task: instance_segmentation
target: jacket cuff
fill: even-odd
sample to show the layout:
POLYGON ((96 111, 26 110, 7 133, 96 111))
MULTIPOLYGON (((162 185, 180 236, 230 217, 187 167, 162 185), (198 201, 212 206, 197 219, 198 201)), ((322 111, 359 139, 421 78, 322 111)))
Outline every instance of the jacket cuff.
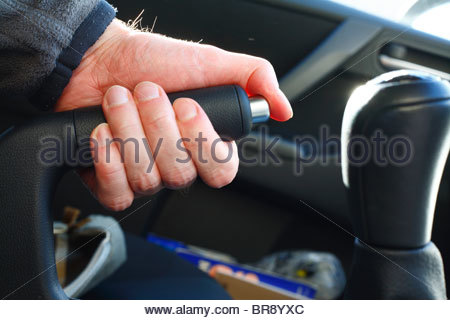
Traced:
POLYGON ((42 110, 49 110, 54 106, 69 82, 72 75, 72 71, 77 68, 80 63, 85 52, 95 43, 115 17, 116 11, 110 4, 103 0, 98 4, 80 25, 75 32, 69 46, 62 50, 56 61, 55 69, 46 77, 42 86, 31 98, 31 102, 42 110))

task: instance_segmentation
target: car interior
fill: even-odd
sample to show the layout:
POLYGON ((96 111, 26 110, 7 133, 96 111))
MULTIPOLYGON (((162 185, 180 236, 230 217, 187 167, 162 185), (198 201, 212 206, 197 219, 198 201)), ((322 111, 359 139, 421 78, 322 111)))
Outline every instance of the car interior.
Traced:
MULTIPOLYGON (((292 104, 295 116, 287 122, 269 121, 263 125, 255 125, 250 135, 256 141, 278 139, 273 150, 283 161, 257 158, 255 163, 241 163, 237 177, 229 186, 213 190, 199 180, 187 189, 174 191, 165 189, 153 196, 136 199, 131 207, 115 214, 102 207, 83 184, 75 169, 67 172, 50 193, 53 200, 49 206, 53 220, 60 220, 67 205, 79 209, 83 218, 95 213, 115 218, 127 235, 129 261, 141 266, 127 282, 120 273, 108 278, 81 298, 90 299, 184 299, 190 295, 174 285, 170 290, 154 289, 153 293, 142 296, 143 291, 158 287, 154 279, 151 285, 144 280, 150 272, 163 275, 163 267, 177 268, 185 262, 174 260, 160 264, 161 248, 145 248, 150 234, 229 255, 241 264, 252 264, 273 253, 291 250, 305 250, 333 253, 340 262, 348 282, 346 292, 336 298, 363 299, 446 299, 445 286, 450 280, 450 239, 446 229, 450 222, 450 167, 444 163, 448 153, 450 102, 446 86, 450 78, 450 39, 413 28, 413 22, 424 13, 449 2, 417 0, 398 21, 351 7, 343 1, 309 0, 201 0, 191 1, 169 0, 110 0, 118 10, 117 17, 124 21, 132 21, 143 11, 138 24, 154 32, 181 39, 213 45, 228 50, 263 57, 273 64, 282 89, 292 104), (327 143, 318 153, 327 155, 328 162, 305 163, 300 174, 295 171, 298 152, 296 138, 305 136, 320 139, 326 127, 329 137, 340 137, 346 123, 344 114, 355 89, 388 72, 405 69, 430 75, 437 87, 415 88, 413 83, 427 81, 420 74, 401 75, 394 79, 379 80, 378 84, 411 84, 408 93, 384 91, 381 104, 392 105, 391 101, 406 104, 431 92, 442 96, 422 101, 437 101, 424 111, 413 108, 399 112, 378 110, 359 114, 354 123, 367 116, 366 124, 350 129, 361 134, 371 126, 381 128, 385 132, 410 134, 415 146, 415 163, 407 172, 394 166, 383 172, 368 168, 349 169, 350 189, 343 179, 343 165, 339 160, 342 147, 337 143, 327 143), (356 215, 366 209, 379 211, 368 214, 362 223, 356 215), (375 257, 368 253, 372 247, 378 248, 375 257), (433 201, 434 192, 437 196, 435 208, 433 201), (428 248, 430 237, 434 246, 428 248), (441 182, 438 189, 432 185, 441 182)), ((0 125, 2 132, 43 115, 25 101, 6 97, 2 103, 0 125)), ((18 170, 15 164, 19 153, 6 152, 1 171, 14 171, 14 178, 3 180, 3 200, 7 196, 25 204, 24 195, 12 194, 10 185, 19 181, 32 181, 33 167, 18 170)), ((259 143, 245 143, 242 152, 248 156, 262 153, 259 143)), ((192 277, 202 291, 214 286, 194 273, 192 277)), ((20 253, 2 246, 0 254, 3 258, 20 253)), ((210 299, 221 299, 227 296, 211 292, 210 299)), ((33 248, 53 250, 43 242, 33 248)), ((40 286, 48 286, 52 279, 43 279, 40 286)), ((22 297, 42 296, 35 291, 22 297)), ((35 264, 31 254, 25 265, 35 264)), ((52 176, 39 183, 53 183, 52 176)), ((15 266, 18 274, 23 269, 15 266)), ((27 223, 21 220, 16 225, 27 223)))

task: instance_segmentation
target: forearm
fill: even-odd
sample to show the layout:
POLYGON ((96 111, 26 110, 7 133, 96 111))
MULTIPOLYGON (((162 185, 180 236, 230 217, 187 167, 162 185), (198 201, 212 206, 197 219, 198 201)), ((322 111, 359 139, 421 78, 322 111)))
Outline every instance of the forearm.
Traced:
POLYGON ((48 109, 54 104, 71 77, 72 71, 78 66, 85 51, 97 40, 114 17, 114 10, 105 2, 98 0, 49 0, 45 1, 31 0, 26 1, 0 0, 0 96, 6 96, 19 95, 28 97, 39 107, 48 109))

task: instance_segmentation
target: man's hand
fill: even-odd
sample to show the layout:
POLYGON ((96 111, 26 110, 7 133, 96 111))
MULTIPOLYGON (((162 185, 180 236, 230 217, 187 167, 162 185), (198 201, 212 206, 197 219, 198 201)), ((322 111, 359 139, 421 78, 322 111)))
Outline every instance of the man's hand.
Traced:
POLYGON ((211 145, 218 137, 205 113, 195 101, 188 99, 178 99, 172 106, 164 93, 218 85, 233 84, 241 85, 250 95, 263 95, 270 104, 271 118, 284 122, 292 117, 292 110, 288 101, 279 88, 275 73, 270 63, 260 58, 228 52, 215 47, 178 40, 151 33, 146 33, 132 30, 116 19, 96 43, 84 56, 57 104, 56 111, 101 104, 108 124, 102 124, 95 129, 91 136, 98 142, 95 169, 83 172, 82 177, 103 205, 113 210, 122 210, 131 205, 135 195, 146 195, 155 193, 163 187, 180 188, 187 186, 199 175, 211 187, 221 187, 231 182, 237 173, 238 161, 235 142, 221 142, 215 146, 216 159, 224 159, 232 149, 232 158, 224 163, 215 162, 211 154, 211 145), (124 141, 130 137, 140 142, 137 149, 133 143, 125 143, 122 151, 117 144, 108 145, 106 140, 115 138, 124 141), (203 155, 199 154, 196 139, 200 131, 206 140, 202 145, 203 155), (187 152, 182 152, 184 147, 191 155, 190 161, 175 161, 186 158, 187 152), (149 147, 155 157, 151 158, 145 150, 149 147), (143 138, 149 143, 146 147, 143 138), (138 158, 135 150, 139 150, 138 158))

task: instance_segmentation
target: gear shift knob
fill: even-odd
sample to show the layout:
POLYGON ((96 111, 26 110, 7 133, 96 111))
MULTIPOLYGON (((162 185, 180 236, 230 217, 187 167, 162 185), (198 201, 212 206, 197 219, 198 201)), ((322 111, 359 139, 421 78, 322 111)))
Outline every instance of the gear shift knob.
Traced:
POLYGON ((367 244, 385 248, 400 249, 409 249, 422 247, 430 241, 436 199, 442 174, 450 147, 450 84, 436 77, 413 71, 394 71, 378 77, 359 88, 352 94, 345 111, 342 128, 342 172, 344 183, 348 190, 352 222, 357 237, 367 244))
POLYGON ((351 218, 356 236, 351 273, 347 283, 345 297, 349 299, 446 299, 444 268, 439 250, 430 240, 436 199, 442 174, 449 151, 450 141, 450 84, 438 78, 411 71, 397 71, 382 75, 356 90, 352 95, 345 110, 342 128, 342 171, 344 183, 348 190, 351 218))

